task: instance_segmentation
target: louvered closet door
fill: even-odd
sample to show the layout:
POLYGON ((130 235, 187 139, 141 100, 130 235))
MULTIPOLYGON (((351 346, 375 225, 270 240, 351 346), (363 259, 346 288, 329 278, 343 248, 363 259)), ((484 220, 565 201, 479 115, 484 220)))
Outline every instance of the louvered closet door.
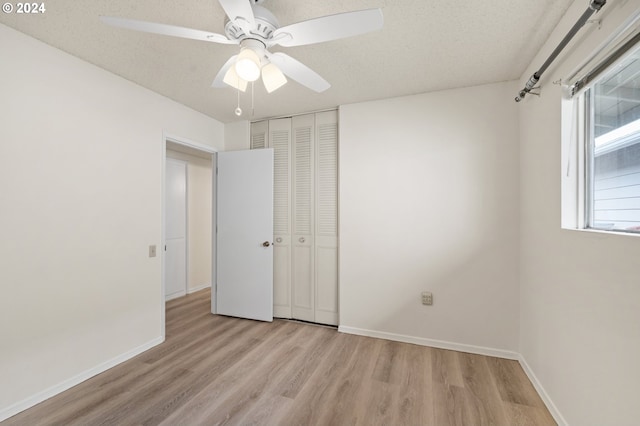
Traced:
POLYGON ((293 215, 293 252, 292 263, 293 271, 292 310, 293 318, 309 321, 315 321, 314 307, 315 303, 314 266, 314 222, 313 218, 314 206, 314 130, 315 114, 292 117, 292 121, 293 185, 292 209, 293 215))
POLYGON ((338 325, 338 155, 338 122, 337 111, 330 111, 316 114, 315 119, 316 144, 315 155, 315 244, 314 248, 315 256, 315 322, 334 325, 338 325))
POLYGON ((251 126, 250 149, 262 149, 267 147, 268 139, 268 121, 262 121, 260 122, 252 123, 251 126))
POLYGON ((253 123, 251 129, 251 149, 274 148, 274 317, 292 318, 333 325, 338 325, 338 168, 338 123, 337 110, 282 119, 253 123))
MULTIPOLYGON (((290 215, 291 203, 290 180, 291 160, 290 154, 291 134, 291 118, 272 120, 268 122, 268 147, 274 148, 274 316, 281 318, 292 318, 291 303, 291 259, 292 255, 291 248, 291 224, 290 215)), ((267 122, 263 122, 266 127, 267 122)))

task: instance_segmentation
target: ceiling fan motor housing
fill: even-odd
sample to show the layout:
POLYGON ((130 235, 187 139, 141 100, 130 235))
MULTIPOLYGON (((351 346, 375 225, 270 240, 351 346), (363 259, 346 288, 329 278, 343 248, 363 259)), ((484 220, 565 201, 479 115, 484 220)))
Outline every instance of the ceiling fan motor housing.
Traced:
POLYGON ((264 43, 272 37, 274 31, 280 26, 275 16, 269 11, 263 7, 252 3, 261 3, 262 0, 253 0, 251 5, 254 13, 255 27, 250 30, 248 34, 238 25, 227 17, 225 20, 225 33, 229 39, 241 41, 245 39, 256 39, 261 41, 264 43))

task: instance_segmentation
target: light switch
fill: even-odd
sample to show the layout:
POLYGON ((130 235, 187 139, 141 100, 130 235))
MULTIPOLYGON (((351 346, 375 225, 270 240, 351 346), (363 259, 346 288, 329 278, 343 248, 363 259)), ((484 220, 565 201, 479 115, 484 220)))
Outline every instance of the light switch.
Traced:
POLYGON ((149 257, 156 257, 156 245, 150 245, 149 248, 149 257))

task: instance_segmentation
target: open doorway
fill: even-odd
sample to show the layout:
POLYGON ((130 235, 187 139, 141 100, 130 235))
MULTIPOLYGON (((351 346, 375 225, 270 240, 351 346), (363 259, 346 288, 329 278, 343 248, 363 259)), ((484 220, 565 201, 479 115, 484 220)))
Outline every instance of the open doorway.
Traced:
POLYGON ((163 169, 162 182, 162 280, 161 288, 162 306, 162 331, 164 337, 165 329, 165 301, 211 287, 215 276, 215 246, 214 242, 215 204, 215 149, 211 147, 179 137, 164 135, 162 154, 163 169))

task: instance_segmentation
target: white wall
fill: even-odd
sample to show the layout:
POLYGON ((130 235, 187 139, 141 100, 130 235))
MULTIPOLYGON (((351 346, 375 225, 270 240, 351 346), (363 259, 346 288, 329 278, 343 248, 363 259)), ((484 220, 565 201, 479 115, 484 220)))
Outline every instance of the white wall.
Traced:
POLYGON ((0 419, 66 386, 107 362, 159 342, 162 335, 161 257, 148 258, 148 245, 161 245, 162 155, 163 131, 222 149, 225 127, 220 123, 0 24, 0 95, 0 282, 3 290, 0 299, 0 419))
POLYGON ((250 121, 239 121, 241 122, 227 123, 225 125, 225 131, 224 135, 225 139, 225 151, 247 150, 250 149, 250 121))
POLYGON ((343 106, 340 110, 340 330, 397 338, 399 334, 421 339, 422 343, 441 345, 438 341, 475 346, 470 350, 481 351, 483 347, 506 352, 501 355, 513 356, 518 344, 518 137, 517 110, 513 102, 514 83, 502 83, 343 106), (434 304, 430 307, 420 304, 423 290, 433 291, 434 304))
MULTIPOLYGON (((584 426, 594 425, 638 425, 638 398, 640 391, 640 277, 637 266, 640 255, 640 238, 561 229, 561 174, 566 166, 561 163, 561 88, 551 83, 565 77, 624 20, 640 6, 639 1, 608 1, 601 14, 602 27, 599 31, 596 25, 586 27, 543 77, 541 97, 530 96, 517 107, 520 113, 521 207, 521 326, 520 351, 547 395, 568 424, 584 426)), ((588 2, 576 0, 550 39, 521 79, 522 85, 541 64, 586 8, 588 2)))
POLYGON ((187 291, 189 292, 200 289, 206 286, 211 286, 212 248, 211 234, 212 214, 212 163, 211 158, 204 158, 167 149, 167 157, 187 162, 187 228, 188 233, 187 262, 187 291))

